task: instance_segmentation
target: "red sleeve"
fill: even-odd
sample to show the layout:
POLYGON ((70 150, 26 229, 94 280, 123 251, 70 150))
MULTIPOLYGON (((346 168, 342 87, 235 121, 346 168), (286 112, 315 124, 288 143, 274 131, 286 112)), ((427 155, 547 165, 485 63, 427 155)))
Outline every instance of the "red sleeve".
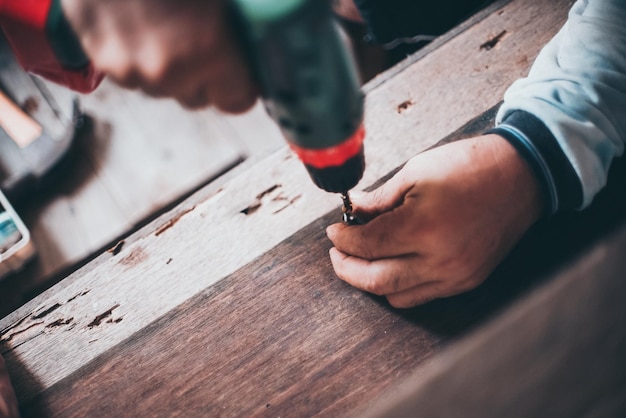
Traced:
POLYGON ((55 0, 0 0, 0 25, 19 62, 25 70, 36 74, 80 92, 90 92, 98 86, 103 77, 101 73, 95 70, 91 64, 87 63, 76 68, 71 68, 61 63, 51 43, 50 37, 55 35, 47 27, 48 17, 55 0))

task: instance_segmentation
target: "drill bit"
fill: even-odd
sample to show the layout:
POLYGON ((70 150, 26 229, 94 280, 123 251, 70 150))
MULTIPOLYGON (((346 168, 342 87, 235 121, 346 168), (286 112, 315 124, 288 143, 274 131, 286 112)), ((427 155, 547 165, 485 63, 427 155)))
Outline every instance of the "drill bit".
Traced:
POLYGON ((347 192, 340 194, 343 202, 342 211, 342 219, 345 224, 350 225, 354 225, 361 224, 360 220, 353 214, 353 207, 351 201, 348 190, 347 192))

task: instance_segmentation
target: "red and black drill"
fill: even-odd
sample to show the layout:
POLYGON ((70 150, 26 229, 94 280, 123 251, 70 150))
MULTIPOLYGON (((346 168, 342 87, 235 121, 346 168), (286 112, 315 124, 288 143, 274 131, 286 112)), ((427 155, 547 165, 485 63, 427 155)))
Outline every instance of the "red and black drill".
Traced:
MULTIPOLYGON (((328 0, 231 0, 237 21, 240 25, 243 44, 262 90, 262 95, 268 114, 277 123, 290 146, 304 164, 314 183, 323 190, 341 194, 344 200, 344 220, 351 220, 351 206, 348 193, 361 179, 365 166, 363 144, 365 134, 363 126, 364 95, 361 91, 357 68, 347 38, 340 29, 328 0)), ((16 48, 20 62, 28 70, 32 70, 80 91, 89 91, 97 85, 101 77, 91 66, 63 15, 59 0, 0 0, 0 16, 9 42, 27 44, 16 48), (48 57, 47 68, 36 68, 42 62, 41 53, 48 57), (30 55, 29 50, 38 53, 37 58, 30 55), (48 71, 52 62, 54 71, 48 71)))

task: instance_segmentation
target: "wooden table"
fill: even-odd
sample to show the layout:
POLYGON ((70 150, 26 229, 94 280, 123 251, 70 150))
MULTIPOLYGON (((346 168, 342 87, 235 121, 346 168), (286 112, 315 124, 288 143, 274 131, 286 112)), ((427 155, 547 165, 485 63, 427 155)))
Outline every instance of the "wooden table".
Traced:
MULTIPOLYGON (((626 346, 624 290, 626 235, 626 200, 618 184, 625 174, 624 164, 617 164, 611 177, 616 184, 608 188, 589 211, 548 219, 535 227, 483 286, 466 294, 402 312, 391 308, 381 299, 359 292, 336 279, 327 256, 330 245, 323 232, 327 225, 339 219, 339 199, 314 188, 301 165, 285 147, 265 159, 236 168, 128 238, 119 252, 106 252, 0 322, 0 342, 25 416, 416 416, 571 416, 575 415, 616 416, 626 410, 626 346)), ((539 50, 564 22, 571 1, 512 0, 497 3, 366 85, 366 172, 360 188, 372 188, 413 155, 436 144, 473 135, 491 124, 495 109, 509 83, 525 74, 539 50)))

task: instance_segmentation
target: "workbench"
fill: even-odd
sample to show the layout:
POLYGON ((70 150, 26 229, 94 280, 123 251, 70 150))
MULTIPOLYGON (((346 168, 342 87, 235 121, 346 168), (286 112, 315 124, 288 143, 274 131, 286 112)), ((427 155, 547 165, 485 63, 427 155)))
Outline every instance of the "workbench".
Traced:
MULTIPOLYGON (((236 167, 0 321, 0 345, 25 416, 282 416, 621 416, 626 410, 626 304, 622 302, 626 287, 626 195, 623 190, 624 162, 615 163, 609 185, 587 211, 564 214, 539 222, 481 287, 467 293, 407 310, 394 310, 383 299, 357 291, 335 277, 327 253, 331 245, 324 233, 326 226, 340 220, 340 199, 315 188, 300 163, 285 146, 268 157, 236 167)), ((514 0, 497 2, 366 84, 366 173, 358 188, 371 189, 380 184, 412 156, 431 147, 481 133, 491 124, 506 87, 527 72, 540 49, 564 23, 571 1, 514 0)))

